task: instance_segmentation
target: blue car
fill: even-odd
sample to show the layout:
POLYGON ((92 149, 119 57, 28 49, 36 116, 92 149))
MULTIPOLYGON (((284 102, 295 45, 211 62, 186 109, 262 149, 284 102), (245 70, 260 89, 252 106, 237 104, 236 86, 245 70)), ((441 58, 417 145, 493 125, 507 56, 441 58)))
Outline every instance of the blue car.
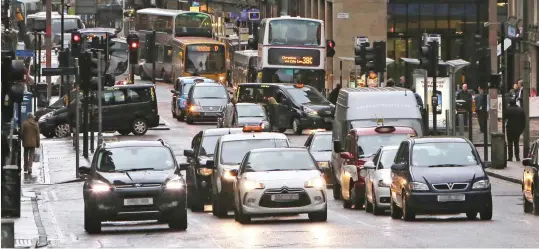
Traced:
POLYGON ((185 118, 186 102, 190 88, 197 83, 215 83, 214 80, 202 77, 197 77, 189 76, 187 77, 178 77, 174 84, 174 89, 170 91, 173 95, 172 96, 171 110, 173 117, 182 122, 185 118))

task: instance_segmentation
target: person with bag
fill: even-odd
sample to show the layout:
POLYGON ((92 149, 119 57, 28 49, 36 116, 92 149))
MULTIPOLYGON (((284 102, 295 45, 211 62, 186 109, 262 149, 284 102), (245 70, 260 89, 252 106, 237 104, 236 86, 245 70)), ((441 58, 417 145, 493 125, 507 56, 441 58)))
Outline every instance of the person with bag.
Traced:
POLYGON ((22 123, 20 132, 22 137, 22 144, 24 148, 24 170, 28 172, 28 174, 32 174, 32 164, 34 160, 35 148, 40 148, 40 134, 39 127, 37 123, 33 114, 29 113, 27 116, 26 120, 22 123))

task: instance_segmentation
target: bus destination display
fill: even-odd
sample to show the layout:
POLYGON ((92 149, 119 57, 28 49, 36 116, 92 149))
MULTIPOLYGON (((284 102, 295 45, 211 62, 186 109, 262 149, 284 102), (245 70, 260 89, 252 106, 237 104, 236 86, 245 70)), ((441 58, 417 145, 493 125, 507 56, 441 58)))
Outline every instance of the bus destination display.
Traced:
POLYGON ((298 49, 276 48, 270 48, 268 51, 268 64, 274 65, 305 66, 318 67, 320 64, 320 51, 311 49, 298 49))
POLYGON ((217 52, 222 51, 222 45, 188 45, 187 48, 188 51, 201 52, 217 52))

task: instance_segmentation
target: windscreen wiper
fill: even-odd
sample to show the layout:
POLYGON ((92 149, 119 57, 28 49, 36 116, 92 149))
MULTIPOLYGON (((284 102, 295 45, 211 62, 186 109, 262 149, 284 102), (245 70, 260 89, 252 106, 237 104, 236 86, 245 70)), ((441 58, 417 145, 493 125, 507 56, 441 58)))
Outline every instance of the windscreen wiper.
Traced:
POLYGON ((131 171, 140 171, 151 170, 155 170, 155 168, 138 168, 134 169, 124 170, 124 172, 131 171))
POLYGON ((432 165, 427 167, 459 167, 464 165, 452 164, 440 164, 438 165, 432 165))

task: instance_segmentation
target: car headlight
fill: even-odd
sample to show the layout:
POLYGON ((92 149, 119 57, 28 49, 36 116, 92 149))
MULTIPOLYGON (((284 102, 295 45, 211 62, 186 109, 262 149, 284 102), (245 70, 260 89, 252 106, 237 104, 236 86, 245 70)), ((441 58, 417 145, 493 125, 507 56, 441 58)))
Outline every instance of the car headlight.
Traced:
POLYGON ((224 174, 223 175, 224 179, 229 180, 234 180, 235 178, 236 177, 232 175, 230 170, 225 170, 224 174))
POLYGON ((178 178, 174 178, 168 181, 165 186, 166 186, 166 189, 182 189, 184 188, 184 184, 181 179, 182 178, 176 177, 178 178))
POLYGON ((248 191, 256 189, 263 189, 265 188, 264 184, 247 180, 246 180, 242 183, 244 191, 248 191))
POLYGON ((414 191, 428 191, 429 189, 429 188, 425 183, 417 182, 411 182, 409 185, 410 189, 414 191))
POLYGON ((105 183, 101 181, 93 181, 90 187, 91 191, 95 193, 98 193, 107 192, 111 190, 111 186, 110 185, 105 183))
POLYGON ((213 172, 213 170, 208 168, 200 168, 198 171, 200 175, 207 176, 211 175, 213 172))
POLYGON ((473 184, 472 189, 486 189, 490 187, 490 183, 489 180, 482 180, 478 181, 473 184))
POLYGON ((261 129, 263 129, 263 130, 269 127, 269 123, 265 121, 260 124, 261 129))
POLYGON ((391 183, 391 181, 389 180, 379 180, 378 185, 378 187, 390 187, 391 183))
POLYGON ((317 162, 317 165, 320 167, 325 167, 323 168, 328 167, 329 167, 329 163, 327 162, 317 162))
POLYGON ((317 111, 314 110, 314 109, 304 106, 303 109, 309 116, 316 116, 318 115, 317 111))
POLYGON ((225 81, 225 77, 221 76, 220 78, 219 76, 219 81, 220 83, 224 83, 225 81))
POLYGON ((325 178, 319 177, 315 177, 306 182, 304 186, 306 188, 310 188, 323 189, 326 187, 326 183, 324 179, 325 178))
POLYGON ((190 112, 199 112, 201 110, 200 106, 192 105, 194 106, 190 106, 189 109, 190 112))

